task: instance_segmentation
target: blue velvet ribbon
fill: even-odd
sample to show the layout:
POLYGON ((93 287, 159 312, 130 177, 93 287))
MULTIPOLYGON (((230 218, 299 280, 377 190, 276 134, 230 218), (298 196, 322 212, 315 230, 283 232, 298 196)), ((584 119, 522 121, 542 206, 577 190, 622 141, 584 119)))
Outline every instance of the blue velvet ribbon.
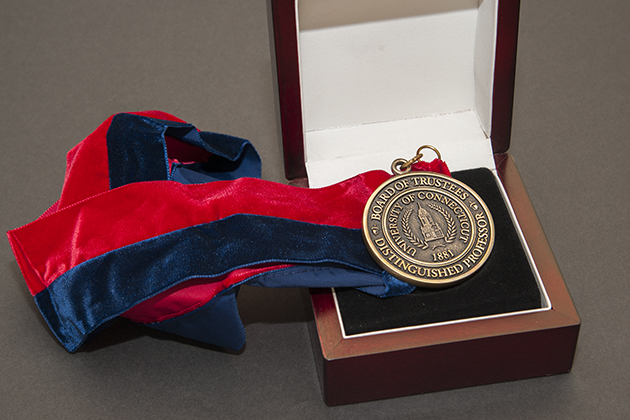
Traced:
POLYGON ((114 116, 107 133, 107 140, 110 189, 134 182, 165 180, 172 180, 186 184, 211 182, 217 180, 230 180, 242 177, 261 178, 261 160, 253 145, 247 140, 228 135, 210 132, 199 132, 192 124, 161 120, 133 114, 122 113, 114 116), (209 152, 213 155, 210 162, 182 163, 175 163, 171 172, 169 166, 165 136, 173 137, 183 142, 209 152))
MULTIPOLYGON (((75 351, 95 329, 141 302, 184 281, 195 278, 215 278, 236 269, 267 263, 309 264, 303 266, 274 271, 248 279, 253 285, 268 287, 353 287, 372 286, 383 294, 388 292, 384 284, 391 283, 394 289, 399 281, 385 274, 374 262, 363 245, 361 234, 359 230, 307 223, 274 217, 238 214, 224 219, 179 230, 120 248, 89 260, 68 271, 55 280, 46 290, 36 295, 37 305, 61 343, 70 351, 75 351)), ((193 318, 206 318, 200 313, 215 312, 218 306, 224 314, 212 314, 212 318, 231 318, 230 324, 237 324, 238 313, 235 305, 215 301, 235 296, 230 292, 216 297, 193 318)), ((236 329, 236 336, 224 331, 211 338, 193 330, 196 339, 231 348, 240 348, 244 342, 236 329)), ((170 321, 151 325, 158 329, 170 329, 181 322, 170 321)), ((190 314, 185 322, 190 323, 190 314)))
MULTIPOLYGON (((215 222, 189 227, 123 247, 84 262, 61 275, 46 289, 35 296, 36 303, 56 336, 68 351, 74 352, 101 327, 139 303, 191 278, 216 278, 235 269, 269 263, 290 263, 298 266, 266 272, 242 281, 260 287, 356 287, 368 293, 384 297, 410 293, 413 287, 390 276, 376 265, 365 248, 360 230, 314 224, 274 217, 238 214, 215 222)), ((113 119, 107 134, 110 186, 114 188, 133 182, 171 179, 183 183, 195 183, 234 179, 244 176, 260 178, 261 161, 250 141, 235 137, 206 132, 198 132, 192 125, 129 114, 118 114, 113 119), (176 164, 169 168, 165 135, 213 153, 212 163, 176 164)), ((203 306, 182 316, 149 325, 153 328, 212 344, 238 350, 245 343, 245 331, 237 310, 236 297, 240 284, 236 284, 216 296, 203 306)))

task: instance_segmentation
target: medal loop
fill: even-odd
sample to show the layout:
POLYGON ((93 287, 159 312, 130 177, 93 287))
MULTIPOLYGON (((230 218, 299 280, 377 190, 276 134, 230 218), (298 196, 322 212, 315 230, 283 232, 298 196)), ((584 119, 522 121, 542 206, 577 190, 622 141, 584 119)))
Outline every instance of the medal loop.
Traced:
POLYGON ((441 155, 437 148, 433 146, 429 145, 424 145, 417 149, 416 155, 412 158, 408 160, 402 159, 404 158, 399 158, 393 161, 391 167, 392 172, 396 175, 400 175, 406 173, 410 171, 413 164, 418 162, 423 156, 422 150, 426 149, 430 149, 436 153, 438 159, 441 160, 441 155))

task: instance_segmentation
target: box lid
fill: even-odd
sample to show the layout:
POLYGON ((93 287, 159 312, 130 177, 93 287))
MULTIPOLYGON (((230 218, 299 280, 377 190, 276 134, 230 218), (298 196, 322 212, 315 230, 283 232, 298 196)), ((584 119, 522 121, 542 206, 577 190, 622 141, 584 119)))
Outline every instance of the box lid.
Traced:
POLYGON ((452 169, 493 165, 492 154, 507 151, 510 142, 519 6, 519 0, 502 0, 394 1, 385 3, 375 0, 362 1, 304 0, 271 0, 280 110, 285 158, 285 171, 288 179, 308 176, 312 186, 322 186, 369 169, 388 169, 393 158, 411 155, 420 144, 429 143, 439 146, 452 169))

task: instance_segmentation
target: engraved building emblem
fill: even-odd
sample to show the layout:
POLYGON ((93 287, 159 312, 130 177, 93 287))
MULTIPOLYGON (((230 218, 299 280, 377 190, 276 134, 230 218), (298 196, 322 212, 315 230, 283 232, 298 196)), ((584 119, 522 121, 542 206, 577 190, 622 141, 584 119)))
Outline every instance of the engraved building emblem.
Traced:
POLYGON ((425 241, 428 242, 433 241, 444 238, 444 235, 441 228, 435 223, 431 214, 426 210, 418 202, 418 217, 420 220, 421 227, 421 231, 425 241))

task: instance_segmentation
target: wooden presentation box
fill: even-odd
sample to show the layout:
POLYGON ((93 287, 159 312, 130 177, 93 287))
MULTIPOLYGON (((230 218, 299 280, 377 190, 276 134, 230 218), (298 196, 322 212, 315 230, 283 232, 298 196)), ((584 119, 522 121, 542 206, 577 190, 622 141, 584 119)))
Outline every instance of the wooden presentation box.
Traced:
POLYGON ((496 220, 497 236, 492 256, 478 273, 460 285, 444 290, 418 290, 407 296, 380 299, 352 290, 312 289, 311 298, 314 316, 312 331, 314 351, 326 404, 338 405, 568 372, 571 368, 581 323, 555 260, 514 163, 509 155, 520 1, 509 0, 269 0, 272 49, 275 57, 279 111, 284 146, 286 177, 295 184, 318 188, 372 169, 389 169, 393 159, 413 156, 420 144, 436 145, 455 176, 464 180, 484 198, 496 220))

